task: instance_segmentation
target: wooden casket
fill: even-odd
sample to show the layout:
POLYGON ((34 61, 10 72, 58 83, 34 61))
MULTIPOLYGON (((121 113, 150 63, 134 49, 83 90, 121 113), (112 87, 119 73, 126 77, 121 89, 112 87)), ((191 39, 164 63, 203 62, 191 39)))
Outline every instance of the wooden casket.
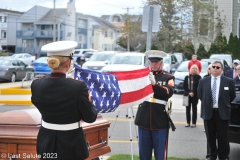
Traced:
MULTIPOLYGON (((41 123, 41 116, 39 112, 35 107, 30 109, 22 110, 17 110, 6 112, 0 114, 0 160, 7 160, 11 159, 21 160, 26 159, 31 160, 35 160, 39 158, 36 152, 36 140, 37 136, 41 123)), ((108 145, 108 129, 110 125, 109 121, 103 119, 101 115, 98 115, 97 120, 93 123, 89 124, 82 121, 81 122, 89 149, 89 156, 88 160, 89 160, 107 153, 111 151, 108 145)))

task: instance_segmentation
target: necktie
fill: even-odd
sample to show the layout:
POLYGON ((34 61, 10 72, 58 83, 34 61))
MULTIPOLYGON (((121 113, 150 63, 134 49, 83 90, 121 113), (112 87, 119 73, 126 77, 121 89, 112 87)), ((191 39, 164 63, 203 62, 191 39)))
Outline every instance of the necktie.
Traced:
POLYGON ((213 106, 216 102, 216 86, 217 88, 216 82, 217 78, 214 78, 214 80, 212 88, 212 94, 213 106))

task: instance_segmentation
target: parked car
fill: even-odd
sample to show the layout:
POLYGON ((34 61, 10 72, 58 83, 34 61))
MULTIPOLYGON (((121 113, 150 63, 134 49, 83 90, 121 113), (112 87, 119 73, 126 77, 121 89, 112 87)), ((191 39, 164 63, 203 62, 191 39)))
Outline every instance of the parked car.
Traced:
POLYGON ((176 57, 178 62, 181 63, 183 61, 187 60, 187 59, 183 53, 173 53, 176 57))
POLYGON ((177 60, 176 56, 173 54, 167 54, 167 56, 165 57, 163 57, 163 64, 164 62, 163 70, 164 70, 172 74, 173 74, 179 65, 180 64, 177 60))
POLYGON ((109 64, 102 68, 102 72, 107 72, 124 71, 135 70, 144 68, 147 66, 149 66, 148 61, 146 61, 146 54, 141 53, 127 52, 125 53, 119 53, 114 56, 109 63, 109 64))
POLYGON ((228 134, 229 142, 233 143, 237 143, 240 144, 240 85, 236 85, 236 97, 231 104, 231 113, 229 127, 228 134))
POLYGON ((226 61, 231 68, 232 68, 233 64, 231 63, 233 63, 233 59, 232 55, 228 54, 213 54, 208 58, 211 59, 221 59, 226 61))
POLYGON ((75 60, 79 65, 80 63, 81 57, 87 52, 95 52, 98 50, 90 49, 75 49, 73 52, 73 56, 75 60))
POLYGON ((8 58, 10 59, 14 59, 19 60, 23 62, 28 65, 29 65, 35 60, 35 56, 33 56, 28 53, 16 53, 14 54, 8 58))
POLYGON ((87 69, 98 71, 101 71, 102 68, 108 64, 108 63, 111 59, 117 52, 115 51, 101 51, 103 52, 98 52, 91 56, 92 57, 88 60, 90 61, 85 62, 82 66, 82 68, 87 69))
POLYGON ((31 66, 34 68, 35 72, 40 72, 49 73, 51 72, 51 68, 49 67, 47 63, 47 58, 49 57, 41 57, 39 58, 32 63, 31 66))
POLYGON ((211 63, 211 64, 216 61, 220 61, 223 65, 223 74, 225 75, 228 70, 232 68, 231 66, 228 65, 230 64, 226 63, 228 62, 223 59, 219 59, 213 58, 211 59, 201 59, 201 61, 205 61, 211 63))
POLYGON ((92 51, 90 52, 86 52, 82 57, 81 55, 80 62, 81 63, 77 63, 81 66, 87 61, 88 61, 93 54, 97 52, 92 51))
MULTIPOLYGON (((188 67, 188 65, 189 61, 183 61, 178 67, 174 74, 175 80, 175 92, 182 92, 184 91, 183 87, 183 83, 185 76, 189 74, 188 67)), ((207 74, 207 70, 208 66, 210 63, 205 61, 200 61, 202 66, 202 70, 200 74, 201 78, 202 77, 207 74)))
MULTIPOLYGON (((26 76, 26 72, 34 72, 34 68, 31 66, 29 66, 23 62, 19 60, 12 59, 8 59, 6 60, 1 60, 0 63, 0 79, 3 80, 7 80, 13 82, 15 82, 17 80, 21 80, 26 76)), ((34 78, 29 76, 28 80, 29 79, 34 78)))

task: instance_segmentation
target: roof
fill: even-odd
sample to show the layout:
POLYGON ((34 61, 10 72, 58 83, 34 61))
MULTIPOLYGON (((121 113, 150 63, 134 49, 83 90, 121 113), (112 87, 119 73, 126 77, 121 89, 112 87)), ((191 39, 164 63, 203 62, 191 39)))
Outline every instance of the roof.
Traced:
POLYGON ((102 18, 97 17, 93 16, 89 16, 91 15, 88 16, 91 18, 99 24, 100 25, 95 25, 92 27, 97 28, 109 28, 116 29, 117 31, 118 28, 109 22, 105 20, 102 18))
POLYGON ((23 14, 25 12, 13 11, 15 10, 2 9, 0 7, 0 12, 7 12, 19 14, 23 14))
MULTIPOLYGON (((45 24, 53 23, 54 21, 53 14, 54 16, 54 9, 51 9, 51 10, 46 13, 48 14, 46 14, 36 22, 34 23, 38 24, 47 23, 45 24)), ((66 16, 67 18, 67 9, 65 8, 57 8, 59 9, 55 9, 56 21, 54 22, 59 23, 65 20, 64 19, 66 16)))

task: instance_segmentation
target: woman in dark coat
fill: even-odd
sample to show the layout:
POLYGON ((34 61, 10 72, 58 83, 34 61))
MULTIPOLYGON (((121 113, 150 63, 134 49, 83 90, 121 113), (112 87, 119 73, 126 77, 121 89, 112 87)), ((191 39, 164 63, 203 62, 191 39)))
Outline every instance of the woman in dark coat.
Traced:
POLYGON ((192 107, 192 123, 191 127, 193 128, 196 127, 197 113, 197 109, 198 99, 199 99, 197 95, 197 89, 199 81, 201 78, 200 74, 199 76, 199 71, 197 65, 192 65, 189 72, 189 75, 186 76, 184 80, 184 96, 188 96, 189 101, 189 105, 187 106, 186 107, 186 113, 187 125, 184 127, 190 127, 191 118, 191 114, 190 113, 192 107))

